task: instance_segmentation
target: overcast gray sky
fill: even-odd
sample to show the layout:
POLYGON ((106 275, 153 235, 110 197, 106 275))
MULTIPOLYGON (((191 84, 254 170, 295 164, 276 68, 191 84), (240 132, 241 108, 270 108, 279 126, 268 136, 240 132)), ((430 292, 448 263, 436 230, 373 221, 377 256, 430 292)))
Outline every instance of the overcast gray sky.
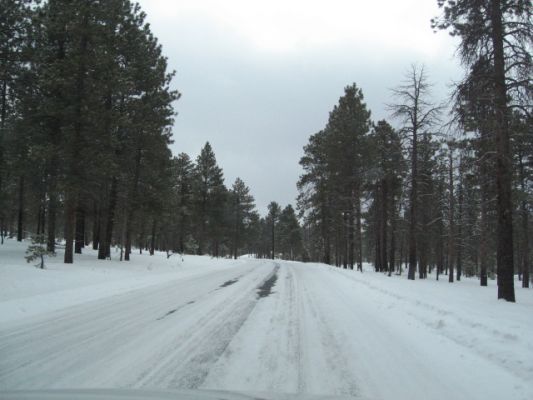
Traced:
POLYGON ((172 147, 174 154, 186 151, 194 160, 205 142, 210 141, 229 188, 238 175, 250 187, 261 214, 272 199, 284 206, 289 203, 295 204, 297 180, 301 172, 298 162, 309 136, 325 126, 329 112, 337 102, 345 86, 355 82, 362 89, 373 120, 388 118, 385 103, 390 102, 390 89, 398 85, 412 63, 424 64, 430 79, 435 85, 433 92, 435 101, 445 100, 451 82, 460 78, 461 72, 454 57, 455 43, 445 32, 433 33, 430 27, 430 18, 439 14, 436 0, 326 0, 322 1, 304 0, 139 0, 142 8, 169 61, 169 66, 177 72, 173 85, 183 96, 175 105, 178 114, 173 130, 175 143, 172 147))

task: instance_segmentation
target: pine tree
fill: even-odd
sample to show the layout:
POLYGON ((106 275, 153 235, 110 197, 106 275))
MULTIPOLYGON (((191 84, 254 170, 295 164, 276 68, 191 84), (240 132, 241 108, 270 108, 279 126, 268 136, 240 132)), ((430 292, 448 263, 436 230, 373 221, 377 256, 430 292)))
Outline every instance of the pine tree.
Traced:
POLYGON ((517 186, 515 196, 519 205, 519 209, 518 213, 520 220, 520 224, 518 230, 520 239, 518 255, 519 270, 522 280, 522 287, 529 288, 531 262, 530 253, 531 249, 530 240, 530 211, 532 202, 533 164, 533 139, 531 134, 528 130, 532 126, 531 119, 516 112, 512 115, 511 124, 511 128, 514 133, 513 148, 516 161, 516 178, 517 186))
POLYGON ((433 27, 439 29, 449 29, 451 34, 460 37, 459 54, 464 65, 471 66, 483 59, 487 60, 492 68, 492 72, 486 79, 490 81, 492 88, 491 93, 494 106, 494 124, 495 134, 497 206, 498 219, 497 240, 498 298, 515 302, 514 285, 513 208, 511 195, 512 173, 509 121, 510 97, 519 105, 530 96, 530 73, 532 64, 530 50, 533 40, 533 31, 531 27, 531 3, 526 0, 503 1, 499 0, 462 0, 456 1, 438 0, 439 6, 443 8, 442 18, 432 20, 433 27))
POLYGON ((370 129, 370 113, 367 109, 362 91, 354 84, 345 88, 345 92, 331 113, 328 122, 328 128, 331 133, 328 141, 329 167, 332 171, 332 183, 337 193, 338 207, 336 211, 342 221, 337 225, 342 227, 342 256, 344 266, 352 269, 356 261, 360 270, 362 268, 361 203, 364 174, 364 167, 366 163, 365 155, 367 154, 367 135, 370 129))
POLYGON ((301 229, 299 222, 293 207, 289 204, 280 212, 278 227, 278 247, 283 259, 292 260, 302 259, 303 253, 303 247, 301 229))
POLYGON ((325 129, 311 137, 309 143, 304 149, 305 155, 300 162, 305 172, 298 183, 299 192, 298 206, 307 228, 320 233, 324 262, 331 263, 331 251, 334 251, 335 264, 352 268, 357 261, 358 269, 362 270, 362 220, 361 203, 368 160, 367 134, 370 128, 370 113, 367 109, 361 89, 354 84, 345 88, 344 94, 332 111, 325 129))
POLYGON ((473 150, 477 159, 475 166, 475 172, 478 177, 480 214, 479 225, 479 273, 481 286, 487 286, 491 259, 492 225, 489 218, 493 210, 493 202, 489 200, 496 195, 495 181, 492 176, 492 171, 496 168, 494 152, 490 150, 495 147, 493 131, 494 131, 494 114, 492 97, 490 94, 493 90, 493 84, 489 78, 492 74, 493 68, 486 58, 482 57, 472 67, 466 80, 458 86, 454 96, 456 106, 454 111, 459 126, 466 132, 473 132, 475 137, 472 141, 473 150))
POLYGON ((230 205, 229 205, 231 216, 231 254, 236 260, 243 243, 243 239, 250 224, 255 205, 253 196, 250 194, 250 190, 240 178, 236 178, 230 193, 230 205))
POLYGON ((197 226, 196 234, 197 250, 197 255, 203 255, 206 250, 206 241, 211 240, 213 246, 212 250, 214 255, 219 238, 216 236, 219 232, 219 227, 215 226, 223 216, 223 198, 225 191, 222 169, 217 165, 215 155, 208 141, 202 149, 200 154, 197 158, 194 172, 193 199, 195 207, 195 218, 197 226))
POLYGON ((173 114, 172 103, 180 95, 168 87, 173 74, 166 71, 167 63, 138 6, 126 0, 111 0, 107 2, 93 2, 53 0, 39 4, 23 2, 29 15, 28 44, 17 49, 25 57, 22 72, 16 86, 17 100, 15 108, 7 110, 9 119, 15 116, 18 122, 9 136, 9 162, 17 167, 17 175, 10 178, 9 194, 11 207, 17 209, 10 215, 17 215, 19 236, 30 224, 29 217, 35 212, 38 232, 47 231, 47 249, 54 251, 59 224, 63 223, 66 243, 65 262, 73 262, 73 252, 79 253, 88 241, 88 230, 92 229, 93 247, 99 249, 99 258, 109 257, 111 241, 117 241, 125 245, 127 259, 131 245, 131 236, 137 225, 135 214, 142 192, 136 190, 141 184, 151 179, 148 172, 142 173, 146 165, 152 173, 164 176, 171 156, 168 148, 173 114), (114 233, 116 220, 120 223, 120 230, 114 233), (127 211, 118 213, 117 206, 127 211))
POLYGON ((192 224, 191 218, 193 211, 192 196, 193 174, 194 166, 189 157, 186 153, 180 153, 174 160, 175 198, 177 233, 177 248, 180 253, 185 253, 187 238, 191 234, 192 224))
POLYGON ((304 225, 310 234, 309 239, 313 238, 313 244, 306 241, 310 247, 307 250, 313 259, 319 260, 327 264, 331 264, 331 247, 332 213, 331 206, 333 201, 332 197, 330 173, 328 166, 328 155, 326 149, 326 142, 328 138, 327 129, 310 136, 308 144, 304 148, 304 156, 299 160, 304 172, 297 184, 298 192, 298 208, 304 221, 304 225))
POLYGON ((277 244, 279 240, 277 236, 277 225, 280 217, 281 209, 278 203, 273 201, 268 204, 268 214, 266 218, 268 229, 270 241, 270 258, 275 259, 277 248, 277 244))
POLYGON ((40 261, 35 266, 41 269, 45 269, 45 257, 52 257, 56 254, 47 250, 45 246, 46 242, 46 239, 44 235, 36 235, 32 237, 31 244, 27 249, 25 259, 29 263, 35 260, 40 261))
POLYGON ((6 224, 8 204, 16 197, 17 207, 17 240, 21 241, 24 235, 25 187, 29 137, 28 126, 22 119, 22 111, 17 106, 30 89, 31 83, 29 79, 28 68, 30 64, 31 48, 31 2, 22 0, 1 0, 0 5, 0 57, 0 236, 3 243, 6 224))
POLYGON ((373 128, 369 144, 372 150, 375 186, 373 202, 374 218, 374 229, 376 240, 376 270, 381 271, 388 271, 390 277, 394 269, 396 246, 396 221, 398 217, 398 204, 401 193, 402 177, 405 166, 402 151, 400 135, 384 120, 380 120, 373 128))

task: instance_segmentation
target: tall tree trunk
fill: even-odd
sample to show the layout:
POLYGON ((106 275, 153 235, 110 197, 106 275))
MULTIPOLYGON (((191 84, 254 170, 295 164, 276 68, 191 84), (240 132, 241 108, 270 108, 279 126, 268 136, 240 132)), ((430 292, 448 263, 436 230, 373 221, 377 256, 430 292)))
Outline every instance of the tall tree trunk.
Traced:
POLYGON ((204 245, 206 229, 206 224, 207 202, 207 198, 205 194, 202 194, 202 200, 200 210, 200 220, 199 227, 198 244, 197 255, 203 255, 204 251, 204 245))
POLYGON ((95 199, 93 209, 93 216, 92 239, 92 246, 93 250, 98 250, 99 246, 100 231, 101 217, 101 207, 99 207, 95 199))
POLYGON ((488 218, 488 214, 489 188, 488 179, 490 179, 487 169, 486 160, 482 160, 480 168, 481 168, 481 177, 480 194, 481 198, 480 215, 480 237, 478 250, 479 256, 479 266, 480 286, 488 286, 488 274, 487 270, 488 262, 488 239, 489 235, 488 218))
POLYGON ((498 297, 511 302, 515 302, 514 279, 514 270, 512 205, 511 192, 512 172, 508 120, 507 95, 505 77, 505 67, 502 18, 502 6, 500 0, 491 0, 491 23, 492 27, 491 36, 494 54, 493 53, 494 70, 496 125, 496 150, 497 158, 496 175, 497 197, 497 271, 498 297))
POLYGON ((355 260, 355 239, 354 241, 355 235, 355 222, 353 210, 353 203, 351 209, 347 216, 348 230, 348 265, 351 270, 355 269, 354 268, 355 260))
POLYGON ((75 254, 81 254, 85 244, 85 211, 82 206, 78 206, 75 213, 76 222, 75 229, 75 254))
POLYGON ((404 247, 405 240, 403 236, 403 234, 400 240, 399 260, 398 273, 400 276, 402 273, 402 264, 404 260, 404 247))
POLYGON ((427 192, 419 196, 424 200, 419 202, 419 216, 420 222, 419 226, 422 228, 418 231, 417 244, 419 277, 421 279, 426 279, 428 274, 429 262, 428 262, 430 250, 429 225, 429 209, 432 205, 428 203, 428 192, 431 184, 429 176, 431 172, 425 169, 421 175, 420 184, 425 188, 424 192, 427 192))
POLYGON ((151 233, 151 237, 149 253, 152 257, 154 255, 155 251, 155 245, 156 227, 157 223, 155 217, 153 220, 151 233))
POLYGON ((107 208, 106 213, 105 224, 101 222, 100 237, 100 243, 98 251, 98 259, 104 259, 109 258, 111 254, 110 250, 113 232, 114 225, 115 211, 117 199, 117 189, 118 181, 116 177, 113 177, 112 179, 107 208))
POLYGON ((461 156, 459 164, 459 176, 458 199, 458 213, 457 236, 458 240, 456 266, 456 280, 459 281, 461 280, 462 270, 463 240, 463 232, 462 228, 463 222, 463 212, 464 192, 462 176, 463 174, 463 161, 461 156))
POLYGON ((72 198, 74 194, 70 193, 66 195, 65 204, 64 227, 65 244, 64 263, 69 264, 73 263, 73 259, 74 231, 75 215, 76 207, 75 200, 72 198))
POLYGON ((417 208, 418 188, 418 142, 416 125, 415 125, 412 133, 411 176, 410 207, 409 231, 408 235, 409 239, 408 254, 409 254, 408 279, 413 280, 415 279, 415 275, 417 264, 417 248, 416 237, 417 231, 416 227, 417 223, 417 218, 416 218, 418 210, 417 208))
POLYGON ((48 186, 48 195, 49 199, 48 204, 48 212, 47 247, 47 251, 55 253, 55 244, 56 224, 57 202, 58 202, 57 197, 55 181, 55 176, 50 176, 50 182, 48 186))
POLYGON ((17 241, 21 242, 24 237, 24 231, 23 233, 24 223, 24 199, 25 179, 22 173, 19 178, 18 199, 18 207, 17 230, 17 241))
POLYGON ((343 211, 342 216, 342 237, 343 239, 342 243, 343 249, 342 255, 343 259, 343 268, 346 269, 348 265, 348 236, 347 217, 347 213, 343 211))
MULTIPOLYGON (((3 181, 4 159, 4 142, 7 111, 7 79, 2 80, 2 96, 1 101, 0 124, 0 193, 3 193, 3 181)), ((0 222, 4 225, 4 205, 0 203, 0 222)), ((2 237, 2 245, 4 242, 4 235, 2 230, 1 239, 2 237)), ((0 229, 4 228, 1 225, 0 229)))
POLYGON ((529 269, 529 251, 530 253, 529 244, 528 215, 527 206, 525 205, 526 201, 522 201, 522 231, 523 237, 522 260, 522 288, 529 288, 529 282, 530 278, 529 269))
POLYGON ((181 222, 179 230, 179 238, 178 243, 180 255, 184 253, 185 241, 185 230, 184 226, 185 222, 185 216, 182 212, 181 221, 181 222))
MULTIPOLYGON (((55 243, 57 211, 59 201, 58 196, 58 155, 59 145, 61 141, 61 133, 62 121, 58 118, 54 118, 50 124, 52 151, 52 155, 47 166, 48 174, 47 190, 49 199, 48 204, 48 220, 47 243, 47 251, 55 253, 55 243)), ((60 35, 57 42, 57 48, 56 59, 62 61, 65 57, 65 43, 66 39, 65 35, 60 35)), ((56 89, 53 95, 60 101, 64 95, 61 89, 56 89)))
MULTIPOLYGON (((392 213, 390 217, 391 220, 390 239, 389 265, 388 276, 391 276, 392 274, 395 270, 395 264, 396 242, 396 217, 395 213, 392 213)), ((391 212, 395 209, 393 204, 391 212)))
MULTIPOLYGON (((443 244, 444 236, 444 217, 443 212, 441 207, 439 207, 438 233, 437 248, 437 253, 438 253, 437 257, 436 276, 436 280, 439 280, 439 275, 443 272, 444 268, 444 242, 443 244)), ((443 191, 442 186, 439 187, 441 194, 443 191)))
POLYGON ((43 222, 42 202, 41 204, 40 202, 37 211, 37 217, 36 232, 38 235, 41 234, 41 228, 43 224, 44 220, 43 222))
MULTIPOLYGON (((530 279, 529 274, 529 223, 528 206, 526 198, 524 197, 521 203, 521 211, 522 233, 522 268, 522 288, 528 288, 530 279)), ((526 181, 523 162, 523 155, 519 153, 519 174, 521 189, 524 196, 526 195, 527 191, 525 181, 526 181)))
POLYGON ((144 221, 141 220, 141 229, 138 238, 138 240, 139 254, 142 255, 144 240, 144 228, 145 226, 144 221))
POLYGON ((69 150, 68 161, 69 173, 66 184, 65 207, 65 246, 64 263, 73 263, 73 250, 75 230, 76 211, 79 205, 80 188, 79 188, 82 169, 79 158, 80 156, 83 126, 83 113, 85 94, 86 57, 88 42, 88 35, 87 31, 88 23, 88 18, 86 10, 81 23, 82 32, 79 44, 79 57, 77 61, 76 89, 75 116, 73 134, 68 143, 69 150))
MULTIPOLYGON (((426 279, 427 277, 428 261, 428 239, 425 237, 421 237, 419 240, 420 245, 419 246, 419 250, 418 254, 419 258, 419 278, 422 279, 426 279)), ((423 226, 425 229, 425 224, 423 226)))
POLYGON ((274 218, 271 223, 271 259, 274 260, 275 256, 275 223, 274 218))
MULTIPOLYGON (((234 228, 233 253, 233 259, 237 259, 238 254, 239 240, 240 240, 239 229, 240 223, 239 225, 240 217, 238 210, 237 211, 235 215, 234 228)), ((236 206, 239 207, 239 205, 236 206)))
POLYGON ((133 211, 131 210, 129 211, 128 211, 125 223, 125 227, 124 240, 125 241, 124 258, 125 261, 129 261, 130 259, 131 250, 132 246, 132 241, 131 226, 132 222, 131 221, 133 217, 133 211))
POLYGON ((341 238, 340 227, 335 224, 335 265, 336 267, 340 267, 342 262, 341 257, 341 238))
POLYGON ((219 256, 219 241, 217 237, 214 240, 214 255, 217 259, 219 256))
POLYGON ((130 195, 127 201, 127 210, 125 225, 125 260, 129 262, 131 253, 132 239, 131 226, 133 221, 136 204, 137 195, 140 176, 140 172, 142 155, 142 151, 141 147, 138 147, 136 152, 135 165, 134 176, 130 195))
MULTIPOLYGON (((328 232, 324 235, 323 233, 324 251, 324 263, 328 265, 332 264, 331 263, 331 238, 329 233, 329 229, 325 228, 322 229, 327 231, 328 232)), ((325 222, 323 222, 323 226, 327 226, 325 222)))
POLYGON ((453 264, 454 260, 455 242, 454 219, 454 199, 453 176, 453 151, 450 147, 449 152, 449 227, 448 250, 448 277, 450 283, 454 281, 454 266, 453 264))
POLYGON ((357 262, 359 271, 363 272, 362 265, 362 226, 361 221, 362 217, 361 212, 361 199, 358 193, 355 200, 356 210, 356 232, 357 254, 357 262))
POLYGON ((323 240, 324 246, 324 263, 328 265, 331 264, 331 248, 330 237, 328 217, 328 208, 326 204, 322 204, 322 208, 321 213, 322 217, 321 232, 323 240))
POLYGON ((381 187, 381 225, 381 235, 380 239, 381 249, 381 254, 380 254, 382 270, 387 271, 388 269, 387 246, 387 238, 388 234, 387 230, 388 218, 388 213, 387 211, 389 202, 388 201, 388 195, 387 180, 383 179, 381 187))
MULTIPOLYGON (((376 226, 375 232, 374 234, 375 238, 374 239, 375 243, 374 248, 374 258, 375 272, 379 272, 382 268, 381 263, 381 253, 380 234, 380 230, 381 230, 379 226, 376 226)), ((376 218, 378 218, 377 213, 376 211, 376 218)), ((379 220, 377 225, 380 225, 379 220)))

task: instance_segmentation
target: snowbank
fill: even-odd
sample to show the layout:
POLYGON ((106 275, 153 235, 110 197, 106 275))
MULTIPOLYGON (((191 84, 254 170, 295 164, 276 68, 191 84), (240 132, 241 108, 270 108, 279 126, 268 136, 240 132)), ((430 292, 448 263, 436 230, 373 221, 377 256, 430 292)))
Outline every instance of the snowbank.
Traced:
POLYGON ((214 269, 229 268, 240 262, 239 260, 216 259, 206 256, 182 256, 176 253, 167 259, 166 253, 156 252, 153 257, 144 251, 142 255, 135 251, 130 262, 120 262, 118 249, 112 249, 112 260, 98 260, 96 251, 86 247, 81 255, 76 254, 74 264, 63 264, 63 250, 58 250, 57 256, 45 259, 46 268, 42 270, 24 260, 24 253, 30 241, 19 242, 8 239, 0 247, 0 323, 5 323, 27 317, 39 315, 44 313, 142 288, 207 272, 214 269))

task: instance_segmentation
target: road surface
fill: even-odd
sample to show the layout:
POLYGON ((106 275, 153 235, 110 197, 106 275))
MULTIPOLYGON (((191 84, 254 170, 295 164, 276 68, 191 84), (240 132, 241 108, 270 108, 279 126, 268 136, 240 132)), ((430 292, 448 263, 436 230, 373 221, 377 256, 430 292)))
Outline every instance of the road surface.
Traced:
POLYGON ((387 295, 382 288, 366 285, 354 271, 352 280, 336 268, 278 261, 249 260, 224 270, 187 277, 71 307, 0 329, 0 390, 58 388, 164 388, 229 390, 257 393, 293 393, 363 397, 375 399, 526 399, 532 392, 526 377, 507 369, 496 360, 484 357, 467 345, 439 334, 439 328, 426 325, 403 311, 400 297, 383 303, 375 300, 387 295))

